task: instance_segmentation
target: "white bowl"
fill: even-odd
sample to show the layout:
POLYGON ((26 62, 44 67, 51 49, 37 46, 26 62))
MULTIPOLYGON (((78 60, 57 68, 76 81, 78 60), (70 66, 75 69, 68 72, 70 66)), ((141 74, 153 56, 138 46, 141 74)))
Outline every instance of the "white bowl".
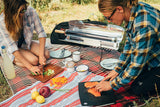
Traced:
POLYGON ((82 65, 84 64, 78 66, 77 65, 76 70, 79 75, 86 75, 88 72, 89 67, 86 65, 82 65))

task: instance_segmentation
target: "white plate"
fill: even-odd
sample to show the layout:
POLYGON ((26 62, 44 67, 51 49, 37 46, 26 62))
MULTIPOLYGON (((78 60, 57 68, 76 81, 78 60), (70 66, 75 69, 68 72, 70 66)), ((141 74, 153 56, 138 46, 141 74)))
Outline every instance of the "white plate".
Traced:
POLYGON ((108 58, 110 59, 105 59, 102 61, 100 63, 101 66, 106 69, 110 69, 110 70, 114 69, 114 66, 115 68, 117 61, 118 63, 118 59, 108 58))
POLYGON ((57 51, 52 51, 50 52, 50 56, 53 58, 65 58, 71 56, 71 51, 67 50, 66 49, 63 56, 61 56, 61 54, 62 50, 55 50, 57 51))

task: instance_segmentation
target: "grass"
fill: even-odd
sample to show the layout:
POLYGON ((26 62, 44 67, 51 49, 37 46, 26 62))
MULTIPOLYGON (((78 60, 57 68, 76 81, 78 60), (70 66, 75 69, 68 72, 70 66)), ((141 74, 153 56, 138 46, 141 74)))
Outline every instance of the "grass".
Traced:
MULTIPOLYGON (((49 38, 52 31, 56 25, 57 24, 61 22, 72 20, 81 20, 88 19, 96 21, 100 21, 103 20, 102 15, 98 10, 97 4, 96 3, 85 5, 81 5, 66 3, 55 3, 51 5, 49 9, 41 10, 37 10, 38 13, 45 31, 47 34, 49 38)), ((2 73, 0 71, 0 102, 8 98, 12 95, 11 91, 7 83, 4 78, 2 73)), ((159 9, 160 9, 160 1, 158 0, 140 0, 148 3, 159 9)), ((159 104, 158 100, 153 100, 152 103, 147 104, 147 106, 145 107, 150 107, 150 105, 155 106, 155 104, 158 105, 160 105, 160 102, 159 104)), ((1 14, 2 5, 0 5, 0 12, 1 14)), ((120 46, 123 47, 124 43, 124 40, 120 46)), ((37 39, 36 35, 35 37, 34 35, 34 39, 37 39)), ((0 0, 0 4, 1 2, 1 0, 0 0)))
POLYGON ((0 102, 8 98, 12 95, 12 93, 9 86, 8 85, 8 84, 5 79, 0 69, 0 102))
POLYGON ((39 12, 39 15, 43 25, 46 32, 50 34, 55 26, 57 24, 61 22, 63 22, 71 20, 85 20, 83 19, 97 20, 102 16, 100 12, 99 13, 98 8, 96 4, 82 5, 73 4, 65 3, 65 5, 60 4, 62 9, 60 10, 54 11, 48 10, 50 11, 39 12))

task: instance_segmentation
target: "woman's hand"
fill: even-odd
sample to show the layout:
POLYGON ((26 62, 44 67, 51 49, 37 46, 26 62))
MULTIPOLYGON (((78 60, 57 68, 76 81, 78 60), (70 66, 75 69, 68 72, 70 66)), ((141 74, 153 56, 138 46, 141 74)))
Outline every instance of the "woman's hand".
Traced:
POLYGON ((111 81, 119 75, 120 74, 115 71, 113 69, 102 81, 108 80, 111 81))
POLYGON ((41 74, 41 70, 40 70, 39 66, 32 66, 29 70, 36 75, 40 75, 41 74))
POLYGON ((46 65, 46 60, 45 56, 39 56, 39 61, 40 65, 46 65))
POLYGON ((109 82, 110 81, 101 81, 100 83, 95 86, 96 90, 100 92, 105 91, 111 90, 112 88, 109 82))

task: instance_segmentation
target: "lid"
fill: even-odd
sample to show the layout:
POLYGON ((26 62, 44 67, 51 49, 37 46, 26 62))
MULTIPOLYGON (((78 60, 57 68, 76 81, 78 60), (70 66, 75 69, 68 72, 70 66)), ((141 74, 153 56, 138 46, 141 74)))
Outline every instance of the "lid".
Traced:
POLYGON ((80 54, 80 52, 79 51, 75 51, 75 52, 72 53, 74 54, 80 54))

